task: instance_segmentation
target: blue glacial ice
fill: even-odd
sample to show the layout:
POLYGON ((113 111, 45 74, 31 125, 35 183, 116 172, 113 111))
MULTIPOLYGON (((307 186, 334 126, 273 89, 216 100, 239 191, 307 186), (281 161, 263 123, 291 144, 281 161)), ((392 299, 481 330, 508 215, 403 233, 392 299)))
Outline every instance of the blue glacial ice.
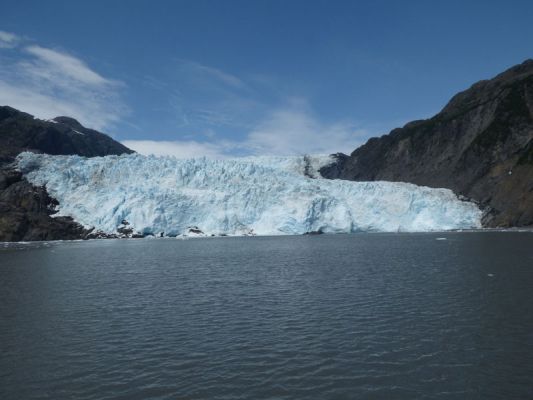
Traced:
POLYGON ((30 182, 36 185, 45 185, 50 195, 59 201, 58 216, 70 216, 83 225, 108 233, 115 233, 123 220, 127 220, 135 231, 145 234, 172 236, 187 235, 193 226, 206 235, 228 235, 256 234, 261 235, 302 234, 307 232, 342 233, 362 231, 387 232, 410 231, 427 231, 480 228, 481 212, 475 204, 459 200, 453 192, 447 189, 437 189, 396 182, 357 182, 321 179, 317 171, 319 167, 332 161, 327 157, 261 157, 219 160, 201 158, 181 160, 170 157, 143 156, 139 154, 90 158, 23 153, 17 159, 18 167, 30 182))

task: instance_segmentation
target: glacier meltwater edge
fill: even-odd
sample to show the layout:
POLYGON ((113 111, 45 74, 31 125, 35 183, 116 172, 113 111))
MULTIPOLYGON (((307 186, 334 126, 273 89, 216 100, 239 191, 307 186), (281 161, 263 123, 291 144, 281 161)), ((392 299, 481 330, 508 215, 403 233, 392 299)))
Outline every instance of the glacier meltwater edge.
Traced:
POLYGON ((343 233, 362 231, 380 231, 385 232, 463 229, 480 227, 481 212, 475 204, 459 200, 453 192, 447 189, 437 189, 396 182, 359 182, 321 179, 317 171, 320 166, 332 161, 327 157, 264 157, 224 160, 213 160, 202 158, 182 160, 169 157, 143 156, 139 154, 90 158, 23 153, 17 159, 18 167, 32 184, 45 185, 50 195, 59 201, 58 215, 70 216, 83 225, 108 233, 116 232, 122 221, 127 220, 134 231, 146 235, 179 236, 193 231, 209 235, 231 235, 254 234, 262 235, 301 234, 308 232, 343 233))

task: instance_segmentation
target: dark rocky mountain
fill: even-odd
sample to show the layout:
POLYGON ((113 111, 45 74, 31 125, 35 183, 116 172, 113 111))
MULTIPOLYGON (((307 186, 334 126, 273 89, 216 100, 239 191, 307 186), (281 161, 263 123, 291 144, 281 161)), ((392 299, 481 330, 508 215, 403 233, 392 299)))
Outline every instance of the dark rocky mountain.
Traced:
POLYGON ((44 187, 36 187, 30 184, 11 164, 20 152, 29 151, 59 155, 103 156, 114 154, 132 153, 133 151, 104 134, 84 127, 77 120, 67 117, 58 117, 51 121, 39 120, 28 114, 4 105, 0 110, 0 241, 76 239, 85 237, 91 233, 68 217, 52 217, 57 201, 49 196, 44 187))
POLYGON ((488 227, 533 226, 533 60, 528 60, 523 63, 513 67, 490 80, 481 81, 453 97, 440 113, 429 119, 411 122, 378 138, 372 138, 349 155, 337 155, 338 163, 320 170, 324 177, 362 181, 371 180, 404 181, 426 186, 450 188, 456 193, 477 201, 487 210, 483 223, 488 227))
POLYGON ((94 130, 83 127, 79 122, 72 118, 66 117, 58 117, 49 121, 37 119, 28 114, 7 106, 0 106, 0 162, 10 162, 21 152, 26 150, 56 155, 72 155, 76 154, 87 157, 102 156, 112 154, 132 153, 133 151, 104 134, 94 130))

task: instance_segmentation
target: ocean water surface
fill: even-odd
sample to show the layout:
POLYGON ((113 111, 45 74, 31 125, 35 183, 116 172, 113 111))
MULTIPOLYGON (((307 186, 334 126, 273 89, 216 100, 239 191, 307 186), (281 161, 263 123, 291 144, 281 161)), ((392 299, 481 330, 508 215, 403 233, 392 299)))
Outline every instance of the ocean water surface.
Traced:
POLYGON ((237 238, 113 240, 19 244, 0 244, 0 399, 458 399, 533 399, 533 232, 456 232, 413 234, 368 234, 237 238))

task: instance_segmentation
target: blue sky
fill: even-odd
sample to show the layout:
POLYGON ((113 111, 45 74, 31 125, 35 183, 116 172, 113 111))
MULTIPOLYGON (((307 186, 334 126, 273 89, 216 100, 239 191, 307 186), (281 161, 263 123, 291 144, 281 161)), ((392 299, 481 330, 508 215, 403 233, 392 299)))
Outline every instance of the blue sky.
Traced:
POLYGON ((101 130, 143 153, 222 157, 238 155, 349 152, 372 136, 380 135, 411 120, 430 117, 441 109, 451 96, 479 80, 489 78, 511 66, 533 56, 533 1, 297 1, 293 0, 203 1, 17 1, 3 1, 0 16, 0 104, 11 105, 45 119, 64 114, 78 118, 84 125, 101 130))

